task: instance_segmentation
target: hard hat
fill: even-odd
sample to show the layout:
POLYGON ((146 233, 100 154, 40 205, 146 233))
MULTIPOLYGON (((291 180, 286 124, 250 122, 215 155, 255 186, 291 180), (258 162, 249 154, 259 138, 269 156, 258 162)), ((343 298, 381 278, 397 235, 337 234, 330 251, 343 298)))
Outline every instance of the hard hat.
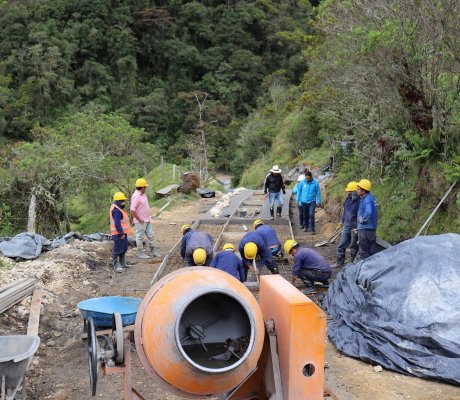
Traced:
POLYGON ((140 178, 136 180, 135 187, 148 187, 149 185, 147 183, 146 179, 142 178, 140 178))
POLYGON ((371 186, 372 186, 370 181, 366 179, 361 179, 357 185, 359 187, 367 191, 371 191, 371 186))
POLYGON ((285 252, 286 254, 290 254, 290 253, 293 248, 298 246, 298 244, 295 240, 289 239, 291 240, 287 240, 284 245, 285 252))
POLYGON ((113 197, 114 202, 115 201, 122 200, 126 200, 126 197, 124 193, 122 192, 116 192, 113 197))
POLYGON ((298 177, 297 181, 299 182, 303 180, 305 180, 305 174, 300 174, 298 177))
POLYGON ((187 231, 191 229, 191 226, 189 224, 185 224, 181 226, 181 233, 183 236, 186 232, 187 231))
POLYGON ((256 220, 255 220, 253 224, 254 230, 259 226, 264 224, 264 222, 262 220, 258 219, 256 220))
POLYGON ((193 255, 193 260, 195 264, 200 266, 205 264, 207 255, 205 250, 202 248, 198 248, 194 250, 193 255))
POLYGON ((347 192, 351 192, 356 191, 358 184, 357 182, 353 181, 352 181, 348 183, 346 188, 345 191, 347 192))
POLYGON ((226 250, 230 250, 235 251, 235 248, 233 244, 231 243, 228 243, 224 244, 223 248, 224 252, 226 250))
POLYGON ((258 249, 257 245, 253 242, 249 242, 244 245, 244 255, 246 259, 255 259, 256 255, 257 255, 258 249))

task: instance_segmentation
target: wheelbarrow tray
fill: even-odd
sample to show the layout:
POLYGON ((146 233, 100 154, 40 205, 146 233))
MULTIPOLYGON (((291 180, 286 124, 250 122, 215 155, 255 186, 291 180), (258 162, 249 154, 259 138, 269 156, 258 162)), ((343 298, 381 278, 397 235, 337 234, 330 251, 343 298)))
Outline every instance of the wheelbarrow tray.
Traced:
POLYGON ((121 315, 122 325, 126 326, 134 324, 136 318, 136 314, 142 299, 133 297, 111 296, 94 298, 79 302, 77 306, 85 320, 92 317, 97 327, 112 327, 112 322, 113 314, 118 313, 121 315))
POLYGON ((13 335, 9 336, 0 336, 0 386, 1 388, 2 377, 5 376, 5 389, 9 390, 13 390, 20 384, 26 373, 27 368, 40 343, 40 339, 38 336, 24 335, 13 335))

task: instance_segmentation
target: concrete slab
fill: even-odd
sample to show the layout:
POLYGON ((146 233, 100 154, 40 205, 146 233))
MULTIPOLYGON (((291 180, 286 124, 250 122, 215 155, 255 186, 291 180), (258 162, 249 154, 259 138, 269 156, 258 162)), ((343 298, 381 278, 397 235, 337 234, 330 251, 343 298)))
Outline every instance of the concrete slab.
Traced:
MULTIPOLYGON (((289 218, 289 207, 290 199, 292 194, 292 190, 287 188, 285 196, 284 194, 283 197, 283 202, 284 204, 282 210, 281 219, 286 220, 290 219, 289 218)), ((270 209, 268 199, 264 202, 264 205, 257 219, 268 220, 270 219, 270 209)), ((276 212, 276 205, 275 207, 275 214, 276 212)), ((279 217, 276 219, 280 219, 279 217)))

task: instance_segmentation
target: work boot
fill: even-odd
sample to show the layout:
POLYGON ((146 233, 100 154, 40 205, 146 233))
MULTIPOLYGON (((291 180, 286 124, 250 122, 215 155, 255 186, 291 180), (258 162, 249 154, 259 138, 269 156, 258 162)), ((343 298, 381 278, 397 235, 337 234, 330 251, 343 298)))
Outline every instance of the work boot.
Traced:
POLYGON ((122 268, 133 268, 133 265, 126 262, 126 253, 123 254, 119 256, 120 264, 122 268))
POLYGON ((303 230, 304 232, 308 232, 308 227, 304 227, 303 230))
POLYGON ((278 267, 274 267, 274 268, 270 270, 271 274, 279 274, 279 272, 278 267))
POLYGON ((311 231, 311 235, 315 235, 315 231, 311 231))
POLYGON ((311 287, 308 287, 304 290, 302 292, 304 295, 308 295, 313 294, 317 292, 315 288, 310 286, 311 287))
POLYGON ((125 271, 125 270, 122 266, 119 261, 119 256, 113 256, 113 267, 115 272, 120 273, 125 271))
POLYGON ((143 250, 144 249, 138 249, 137 253, 137 257, 143 259, 148 259, 151 257, 147 255, 143 250))
POLYGON ((277 217, 281 217, 282 207, 278 206, 277 209, 276 215, 277 217))
POLYGON ((270 220, 274 220, 274 209, 272 206, 270 209, 270 216, 271 214, 270 220))
POLYGON ((161 256, 160 252, 155 249, 155 247, 150 247, 150 251, 149 256, 152 257, 157 258, 161 258, 161 256))
POLYGON ((322 288, 329 288, 329 283, 328 281, 326 282, 316 282, 313 284, 317 287, 322 288))

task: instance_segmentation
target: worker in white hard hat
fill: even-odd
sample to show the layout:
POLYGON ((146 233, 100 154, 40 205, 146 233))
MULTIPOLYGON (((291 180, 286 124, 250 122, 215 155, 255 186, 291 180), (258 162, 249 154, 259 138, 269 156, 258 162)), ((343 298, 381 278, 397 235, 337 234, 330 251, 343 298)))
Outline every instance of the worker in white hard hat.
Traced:
POLYGON ((148 184, 145 178, 140 178, 136 180, 135 187, 136 189, 131 198, 130 211, 132 215, 136 230, 136 236, 137 256, 143 259, 147 259, 151 257, 161 257, 161 255, 157 249, 155 243, 151 221, 150 209, 146 192, 148 184), (143 239, 144 233, 147 237, 149 246, 149 254, 145 254, 143 246, 143 239))
POLYGON ((300 198, 298 195, 298 189, 300 184, 304 179, 305 181, 305 174, 300 174, 297 180, 297 182, 292 191, 292 193, 296 195, 296 201, 298 209, 299 215, 299 219, 300 229, 304 229, 303 207, 302 206, 300 202, 300 198))

